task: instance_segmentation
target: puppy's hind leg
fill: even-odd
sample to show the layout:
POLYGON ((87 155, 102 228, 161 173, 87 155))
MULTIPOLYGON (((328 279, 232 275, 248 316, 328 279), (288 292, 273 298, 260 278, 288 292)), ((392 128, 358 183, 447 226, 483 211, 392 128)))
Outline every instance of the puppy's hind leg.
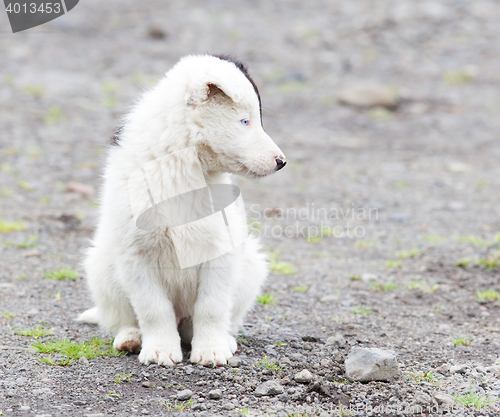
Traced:
POLYGON ((141 347, 141 335, 136 316, 128 298, 116 279, 114 279, 112 267, 108 262, 109 257, 106 252, 100 248, 93 247, 90 248, 84 265, 88 282, 96 307, 86 311, 79 316, 80 320, 87 322, 91 321, 100 325, 110 331, 115 338, 113 344, 116 350, 135 352, 139 351, 141 347))
POLYGON ((240 329, 246 314, 252 308, 264 282, 268 275, 268 271, 266 259, 266 255, 259 252, 260 247, 257 239, 250 235, 244 243, 243 252, 243 263, 241 273, 233 295, 233 307, 231 321, 231 330, 232 334, 236 334, 240 329))

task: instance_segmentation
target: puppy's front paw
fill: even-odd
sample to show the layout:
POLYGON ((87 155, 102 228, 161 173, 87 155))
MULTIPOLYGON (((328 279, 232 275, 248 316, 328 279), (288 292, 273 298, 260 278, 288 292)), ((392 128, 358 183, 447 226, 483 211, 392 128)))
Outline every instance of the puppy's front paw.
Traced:
POLYGON ((116 350, 120 351, 137 352, 141 349, 141 333, 139 329, 134 327, 130 327, 121 330, 114 339, 113 346, 116 350))
POLYGON ((165 346, 150 344, 144 344, 142 349, 139 355, 139 361, 144 364, 148 365, 152 363, 156 363, 163 366, 172 366, 182 361, 183 357, 179 341, 179 346, 165 346))
POLYGON ((206 366, 214 365, 219 366, 227 364, 227 360, 231 357, 236 350, 236 342, 234 337, 228 335, 227 337, 222 337, 219 339, 207 340, 205 341, 201 340, 199 341, 193 340, 190 361, 196 363, 206 366))

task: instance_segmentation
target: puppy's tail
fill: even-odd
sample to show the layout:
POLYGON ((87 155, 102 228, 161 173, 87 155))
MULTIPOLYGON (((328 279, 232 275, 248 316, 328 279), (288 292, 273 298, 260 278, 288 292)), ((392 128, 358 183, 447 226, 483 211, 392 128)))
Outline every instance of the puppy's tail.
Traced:
POLYGON ((98 324, 99 322, 99 312, 97 307, 96 307, 89 309, 80 314, 76 319, 76 321, 80 322, 84 322, 90 324, 98 324))

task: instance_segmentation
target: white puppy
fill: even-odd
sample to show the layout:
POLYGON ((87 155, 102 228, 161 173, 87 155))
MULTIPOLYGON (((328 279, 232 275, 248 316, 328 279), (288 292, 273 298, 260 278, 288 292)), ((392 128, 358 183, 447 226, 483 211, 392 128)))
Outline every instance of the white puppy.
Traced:
POLYGON ((112 333, 116 350, 140 351, 139 360, 145 364, 172 365, 182 360, 181 339, 192 346, 190 361, 206 365, 224 365, 237 348, 234 337, 267 275, 265 257, 259 253, 257 239, 247 236, 247 224, 237 187, 231 186, 231 173, 254 177, 266 176, 282 168, 286 163, 282 152, 264 131, 261 122, 260 98, 256 86, 241 63, 224 56, 199 55, 182 58, 152 90, 146 93, 127 116, 114 146, 110 148, 105 169, 99 223, 84 265, 87 278, 96 307, 81 314, 78 320, 101 325, 112 333))

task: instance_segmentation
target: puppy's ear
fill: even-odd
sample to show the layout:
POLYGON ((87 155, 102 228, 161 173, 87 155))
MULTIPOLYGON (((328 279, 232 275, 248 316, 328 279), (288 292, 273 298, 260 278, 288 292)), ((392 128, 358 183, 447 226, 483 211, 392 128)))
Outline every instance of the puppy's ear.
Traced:
POLYGON ((187 104, 194 107, 202 104, 213 97, 222 94, 230 98, 233 102, 237 103, 241 101, 242 97, 242 92, 228 80, 218 80, 216 81, 206 81, 200 84, 191 87, 188 92, 187 104))

